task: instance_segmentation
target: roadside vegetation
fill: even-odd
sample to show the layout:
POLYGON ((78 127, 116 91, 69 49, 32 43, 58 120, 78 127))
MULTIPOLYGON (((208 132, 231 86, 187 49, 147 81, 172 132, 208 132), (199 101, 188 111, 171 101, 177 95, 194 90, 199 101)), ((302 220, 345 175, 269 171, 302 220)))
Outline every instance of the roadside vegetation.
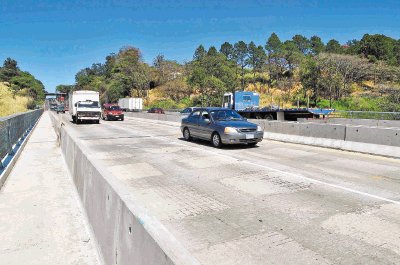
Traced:
POLYGON ((2 67, 0 67, 0 117, 5 116, 35 108, 36 105, 40 105, 43 103, 45 96, 45 90, 43 84, 28 72, 20 70, 16 61, 8 57, 4 62, 2 67))
POLYGON ((115 102, 122 97, 143 97, 148 107, 159 107, 170 109, 196 105, 219 106, 223 93, 238 90, 257 91, 261 97, 261 106, 277 106, 290 107, 303 106, 330 108, 346 110, 385 111, 400 111, 400 41, 383 35, 373 35, 365 34, 361 40, 352 40, 343 45, 333 39, 325 43, 317 36, 313 36, 309 39, 301 35, 295 35, 289 40, 283 41, 273 32, 262 45, 240 41, 233 43, 225 42, 218 49, 213 46, 206 49, 202 44, 194 52, 193 59, 183 64, 167 59, 162 55, 158 55, 151 66, 145 63, 139 49, 134 47, 123 47, 118 53, 108 55, 103 63, 97 63, 81 70, 75 75, 75 85, 58 85, 57 90, 61 92, 68 92, 72 90, 85 89, 100 91, 102 102, 115 102))

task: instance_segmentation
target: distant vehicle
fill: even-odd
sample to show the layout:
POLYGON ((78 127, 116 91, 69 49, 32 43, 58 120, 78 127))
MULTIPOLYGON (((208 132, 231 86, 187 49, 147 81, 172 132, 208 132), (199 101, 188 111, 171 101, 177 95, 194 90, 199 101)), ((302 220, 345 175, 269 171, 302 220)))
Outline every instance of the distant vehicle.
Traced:
POLYGON ((57 107, 57 104, 53 103, 54 104, 50 104, 50 110, 51 110, 55 111, 57 107))
POLYGON ((161 108, 151 108, 146 112, 150 113, 165 114, 164 110, 161 108))
POLYGON ((60 104, 61 105, 57 105, 55 109, 55 110, 57 113, 57 114, 61 112, 64 113, 65 113, 65 109, 64 105, 60 104))
POLYGON ((95 91, 81 90, 79 91, 75 91, 69 94, 69 112, 71 115, 73 122, 77 123, 77 124, 83 121, 93 121, 97 123, 100 123, 101 109, 99 103, 99 93, 95 91))
POLYGON ((214 147, 220 147, 225 144, 246 144, 250 146, 254 146, 263 140, 263 129, 255 124, 248 121, 242 117, 234 110, 223 108, 201 108, 192 112, 187 118, 183 118, 181 124, 181 130, 186 141, 190 141, 194 138, 198 138, 210 141, 214 147))
POLYGON ((278 107, 280 106, 266 108, 266 107, 260 108, 259 104, 260 98, 259 94, 255 92, 243 91, 237 91, 233 93, 225 93, 223 97, 222 103, 222 107, 235 110, 243 117, 250 119, 282 120, 297 121, 298 118, 318 118, 321 116, 329 115, 333 110, 326 110, 306 108, 296 108, 282 109, 278 107))
POLYGON ((103 106, 102 115, 102 119, 105 120, 119 120, 123 121, 124 119, 124 115, 121 108, 116 104, 104 104, 103 106))
POLYGON ((143 102, 142 98, 121 98, 118 100, 118 104, 122 110, 127 111, 142 111, 143 107, 143 102))
POLYGON ((186 108, 179 113, 182 115, 188 115, 193 111, 197 109, 199 109, 199 107, 189 107, 187 108, 186 108))

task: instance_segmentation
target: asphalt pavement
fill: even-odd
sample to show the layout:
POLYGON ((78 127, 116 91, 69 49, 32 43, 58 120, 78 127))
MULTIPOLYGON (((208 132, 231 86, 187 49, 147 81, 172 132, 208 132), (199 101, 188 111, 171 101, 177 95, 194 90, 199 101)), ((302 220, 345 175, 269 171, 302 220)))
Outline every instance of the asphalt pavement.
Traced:
POLYGON ((65 125, 70 127, 81 141, 93 152, 93 156, 102 163, 145 205, 202 264, 400 264, 400 160, 336 150, 264 140, 258 147, 234 146, 216 149, 204 141, 186 142, 182 138, 178 123, 157 121, 126 117, 124 121, 103 121, 99 124, 72 124, 69 115, 61 115, 65 125))

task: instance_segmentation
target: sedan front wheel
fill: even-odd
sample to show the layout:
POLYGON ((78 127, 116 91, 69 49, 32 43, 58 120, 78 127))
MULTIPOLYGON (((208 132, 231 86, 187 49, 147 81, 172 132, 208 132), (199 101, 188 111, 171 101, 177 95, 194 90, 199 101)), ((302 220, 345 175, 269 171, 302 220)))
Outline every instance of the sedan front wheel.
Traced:
POLYGON ((222 146, 221 138, 219 134, 218 133, 214 133, 212 136, 212 143, 214 147, 219 148, 222 146))
POLYGON ((191 134, 190 136, 190 132, 188 128, 185 128, 183 132, 184 139, 187 141, 191 141, 192 139, 191 134))

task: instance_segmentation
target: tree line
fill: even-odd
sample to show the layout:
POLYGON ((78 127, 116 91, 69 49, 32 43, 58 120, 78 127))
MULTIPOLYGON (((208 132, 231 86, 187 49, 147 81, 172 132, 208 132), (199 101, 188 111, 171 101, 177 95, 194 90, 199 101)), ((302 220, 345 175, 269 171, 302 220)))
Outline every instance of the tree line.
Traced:
POLYGON ((191 61, 180 65, 175 61, 165 59, 163 55, 156 56, 152 65, 145 64, 139 49, 134 47, 124 47, 116 54, 111 54, 105 58, 105 63, 97 63, 78 72, 75 77, 75 86, 58 86, 56 90, 64 92, 76 89, 87 89, 100 91, 103 102, 115 102, 119 97, 131 96, 146 97, 149 90, 156 88, 163 92, 165 100, 190 104, 219 105, 223 92, 257 88, 264 94, 272 93, 272 89, 281 91, 280 100, 290 102, 310 100, 312 106, 318 106, 319 101, 324 99, 330 102, 349 97, 353 91, 355 85, 374 96, 379 95, 389 102, 382 102, 382 108, 390 105, 392 110, 398 109, 396 99, 399 92, 400 74, 400 41, 383 35, 364 35, 361 40, 352 40, 343 45, 333 38, 325 44, 319 36, 308 37, 296 35, 289 40, 281 41, 277 34, 272 33, 262 45, 240 41, 233 43, 225 42, 218 49, 212 46, 207 49, 202 45, 197 46, 191 61))
POLYGON ((26 71, 22 71, 19 67, 17 61, 11 58, 7 58, 4 62, 2 67, 0 67, 0 81, 6 84, 11 90, 14 94, 20 96, 27 97, 31 99, 28 108, 32 108, 43 101, 45 97, 45 88, 41 81, 36 79, 33 75, 26 71))

